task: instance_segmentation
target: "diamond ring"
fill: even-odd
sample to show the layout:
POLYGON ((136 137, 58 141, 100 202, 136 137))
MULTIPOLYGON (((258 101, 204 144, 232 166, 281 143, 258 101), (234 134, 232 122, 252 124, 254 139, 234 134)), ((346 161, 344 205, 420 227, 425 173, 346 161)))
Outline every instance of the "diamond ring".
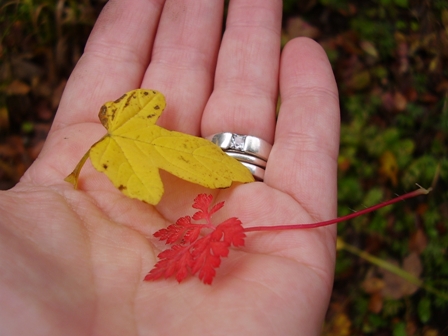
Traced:
POLYGON ((264 170, 266 167, 267 162, 272 146, 267 142, 259 138, 254 136, 237 134, 228 132, 220 133, 209 136, 207 139, 219 146, 227 154, 235 158, 249 169, 256 179, 262 181, 264 177, 264 170))

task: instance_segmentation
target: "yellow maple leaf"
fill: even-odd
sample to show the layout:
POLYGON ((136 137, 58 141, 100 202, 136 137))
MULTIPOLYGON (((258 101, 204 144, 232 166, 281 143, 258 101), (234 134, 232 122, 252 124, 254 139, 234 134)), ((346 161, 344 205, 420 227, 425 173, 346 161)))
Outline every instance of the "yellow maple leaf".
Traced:
POLYGON ((155 124, 166 106, 164 95, 154 90, 137 89, 127 93, 114 102, 109 102, 102 106, 99 113, 99 117, 103 125, 109 132, 91 147, 78 164, 74 170, 65 180, 77 187, 79 172, 89 156, 93 165, 99 172, 104 172, 116 187, 129 197, 138 199, 151 204, 157 204, 163 195, 164 189, 159 173, 159 168, 188 181, 213 189, 229 187, 234 181, 245 183, 255 181, 249 170, 236 160, 225 154, 220 147, 205 139, 182 133, 167 130, 155 124))

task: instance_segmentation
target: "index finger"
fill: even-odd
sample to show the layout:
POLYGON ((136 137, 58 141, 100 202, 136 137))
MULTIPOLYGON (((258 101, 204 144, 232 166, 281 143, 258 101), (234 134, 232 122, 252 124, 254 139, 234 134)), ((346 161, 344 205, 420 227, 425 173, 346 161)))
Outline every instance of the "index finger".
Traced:
POLYGON ((86 122, 99 122, 97 115, 100 106, 107 101, 115 100, 128 91, 139 87, 149 62, 154 38, 156 33, 160 14, 163 8, 164 1, 153 1, 128 0, 124 1, 109 1, 99 16, 87 43, 83 54, 71 75, 66 87, 56 116, 53 124, 52 131, 68 125, 86 122))

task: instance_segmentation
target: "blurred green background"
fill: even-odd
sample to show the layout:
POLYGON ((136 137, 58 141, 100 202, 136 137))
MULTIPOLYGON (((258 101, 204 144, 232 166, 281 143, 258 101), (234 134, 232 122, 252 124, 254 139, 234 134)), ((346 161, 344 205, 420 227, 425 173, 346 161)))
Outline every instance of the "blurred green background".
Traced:
MULTIPOLYGON (((338 225, 339 238, 344 242, 338 252, 334 289, 322 335, 422 335, 427 336, 448 335, 448 125, 448 0, 419 1, 405 0, 354 1, 346 0, 284 0, 282 44, 297 36, 307 36, 316 40, 324 47, 332 64, 339 87, 342 125, 339 164, 339 216, 344 215, 413 190, 416 182, 425 187, 433 185, 434 189, 429 195, 406 201, 338 225), (423 283, 427 290, 387 271, 363 257, 359 251, 399 267, 423 283)), ((41 150, 67 79, 83 50, 85 42, 98 14, 106 1, 18 0, 1 2, 0 14, 0 190, 13 187, 41 150)))

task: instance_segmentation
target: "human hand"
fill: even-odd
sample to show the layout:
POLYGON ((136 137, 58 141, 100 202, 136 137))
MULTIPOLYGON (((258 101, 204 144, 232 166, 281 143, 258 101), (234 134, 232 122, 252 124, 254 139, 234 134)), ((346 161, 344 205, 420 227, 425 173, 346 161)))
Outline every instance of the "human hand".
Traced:
POLYGON ((156 262, 157 251, 152 233, 192 212, 191 202, 198 193, 212 193, 217 201, 226 200, 226 206, 220 211, 223 218, 237 216, 245 227, 294 223, 310 223, 336 217, 336 166, 339 138, 339 110, 337 90, 329 63, 323 50, 310 39, 297 39, 288 43, 280 57, 281 1, 231 0, 225 34, 221 42, 223 6, 207 0, 192 1, 128 1, 109 1, 97 22, 82 57, 68 82, 54 123, 42 153, 15 188, 0 194, 0 259, 2 263, 0 294, 4 308, 0 316, 2 334, 88 335, 214 334, 269 335, 319 335, 332 288, 335 254, 335 227, 272 233, 248 233, 245 248, 231 251, 229 258, 224 259, 212 286, 206 286, 193 277, 179 284, 173 279, 143 283, 143 278, 156 262), (163 173, 166 190, 160 204, 155 207, 124 197, 106 178, 87 163, 81 174, 78 191, 63 181, 87 149, 106 132, 96 116, 101 105, 139 87, 159 90, 167 97, 167 108, 158 123, 165 128, 205 137, 217 132, 231 132, 256 136, 273 144, 263 181, 211 191, 163 173), (277 123, 275 116, 278 91, 283 99, 277 123))

